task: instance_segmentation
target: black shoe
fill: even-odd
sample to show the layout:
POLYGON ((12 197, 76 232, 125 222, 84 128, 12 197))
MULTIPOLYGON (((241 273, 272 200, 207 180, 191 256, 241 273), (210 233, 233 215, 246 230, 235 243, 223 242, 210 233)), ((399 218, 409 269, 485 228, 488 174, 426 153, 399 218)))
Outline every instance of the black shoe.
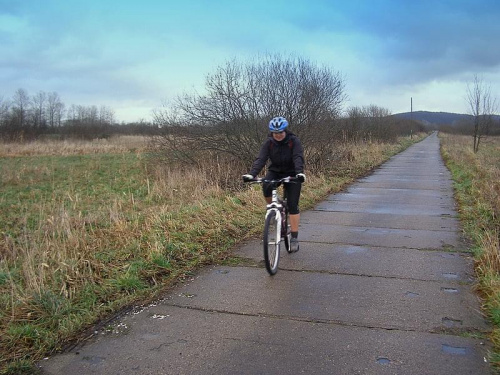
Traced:
POLYGON ((297 238, 291 238, 290 245, 290 252, 295 252, 299 251, 299 242, 297 238))

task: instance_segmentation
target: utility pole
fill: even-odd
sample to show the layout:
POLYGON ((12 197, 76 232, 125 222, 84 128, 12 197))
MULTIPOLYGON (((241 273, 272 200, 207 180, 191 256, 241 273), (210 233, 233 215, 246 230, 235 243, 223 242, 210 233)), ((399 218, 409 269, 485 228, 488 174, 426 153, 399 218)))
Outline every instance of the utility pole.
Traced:
POLYGON ((411 99, 411 121, 413 121, 413 107, 412 96, 411 99))
POLYGON ((412 140, 413 130, 413 105, 412 96, 411 99, 411 128, 412 126, 411 131, 410 137, 412 140))

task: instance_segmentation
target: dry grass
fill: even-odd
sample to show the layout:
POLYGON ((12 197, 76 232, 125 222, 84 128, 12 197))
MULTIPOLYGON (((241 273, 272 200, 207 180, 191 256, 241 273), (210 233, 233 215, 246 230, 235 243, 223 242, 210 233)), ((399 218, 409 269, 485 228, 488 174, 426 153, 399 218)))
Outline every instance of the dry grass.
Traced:
POLYGON ((96 139, 91 141, 81 140, 66 140, 62 141, 56 140, 39 140, 27 143, 5 142, 0 142, 0 157, 23 156, 50 155, 58 155, 62 156, 91 154, 102 153, 127 153, 133 150, 139 152, 143 152, 146 148, 150 138, 142 136, 114 136, 107 139, 96 139))
MULTIPOLYGON (((490 138, 488 143, 484 143, 477 154, 473 153, 471 137, 444 134, 440 136, 443 144, 443 152, 454 174, 458 192, 457 196, 462 203, 461 210, 462 217, 467 220, 466 226, 470 226, 469 231, 478 243, 483 242, 487 243, 491 242, 491 237, 498 240, 494 233, 484 234, 490 230, 497 231, 500 220, 500 138, 490 138)), ((496 271, 500 269, 495 266, 496 271)))
POLYGON ((481 145, 478 153, 473 153, 473 146, 472 137, 453 135, 441 134, 442 144, 442 151, 448 166, 452 172, 455 183, 456 196, 460 206, 460 216, 466 234, 473 240, 475 257, 476 271, 479 278, 479 290, 483 297, 483 308, 495 326, 493 333, 491 337, 495 347, 491 360, 496 366, 500 366, 500 137, 491 137, 481 145))
MULTIPOLYGON (((177 168, 171 165, 148 163, 135 142, 124 144, 116 140, 115 154, 109 154, 110 144, 81 144, 78 149, 88 154, 75 156, 71 151, 61 152, 67 146, 54 144, 33 150, 24 149, 23 154, 38 156, 3 157, 0 198, 0 367, 10 368, 6 372, 15 373, 24 360, 35 360, 54 349, 100 318, 134 301, 154 296, 176 279, 194 268, 227 258, 235 243, 260 231, 264 206, 259 187, 228 191, 221 188, 220 182, 230 178, 230 166, 208 159, 196 169, 177 168)), ((332 192, 340 189, 410 144, 408 139, 396 144, 364 144, 342 145, 345 158, 335 161, 335 175, 308 176, 307 187, 303 189, 302 208, 307 209, 332 192)), ((244 171, 232 171, 232 175, 241 175, 244 171)))

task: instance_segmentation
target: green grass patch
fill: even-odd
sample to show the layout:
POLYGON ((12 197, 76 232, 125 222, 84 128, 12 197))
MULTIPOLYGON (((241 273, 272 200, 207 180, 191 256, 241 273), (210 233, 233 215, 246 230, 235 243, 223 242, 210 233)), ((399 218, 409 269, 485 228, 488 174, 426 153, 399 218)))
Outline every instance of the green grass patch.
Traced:
POLYGON ((20 361, 15 361, 8 363, 1 371, 0 369, 0 374, 5 375, 36 375, 41 373, 36 367, 33 361, 27 360, 18 360, 20 361))
POLYGON ((89 225, 99 224, 97 214, 102 214, 102 206, 112 208, 114 204, 129 205, 147 197, 148 191, 143 161, 135 154, 95 154, 97 155, 20 157, 0 158, 2 180, 0 187, 0 227, 4 233, 12 237, 17 237, 23 231, 33 231, 39 229, 52 209, 54 217, 61 211, 77 212, 87 217, 89 225))

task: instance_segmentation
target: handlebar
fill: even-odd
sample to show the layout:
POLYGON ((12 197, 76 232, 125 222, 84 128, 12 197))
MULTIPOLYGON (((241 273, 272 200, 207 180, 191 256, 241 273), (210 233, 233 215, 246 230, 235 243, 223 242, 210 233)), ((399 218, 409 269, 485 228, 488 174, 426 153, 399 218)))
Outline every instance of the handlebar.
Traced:
POLYGON ((290 176, 275 180, 271 179, 272 180, 261 178, 256 178, 249 180, 244 180, 244 182, 249 183, 269 183, 273 184, 288 183, 300 182, 300 179, 296 177, 290 176))

